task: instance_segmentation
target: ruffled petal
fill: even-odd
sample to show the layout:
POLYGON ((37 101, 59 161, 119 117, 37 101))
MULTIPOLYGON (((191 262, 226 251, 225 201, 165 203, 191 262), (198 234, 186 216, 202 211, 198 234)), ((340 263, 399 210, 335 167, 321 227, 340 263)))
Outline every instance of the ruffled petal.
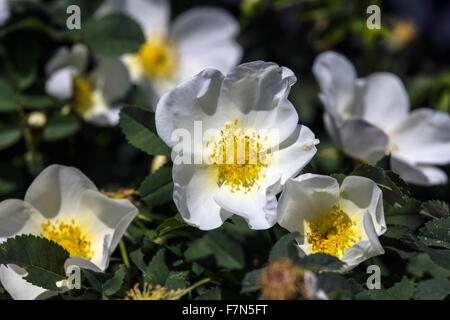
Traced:
POLYGON ((391 167, 393 171, 400 175, 402 179, 409 183, 426 186, 437 185, 442 184, 446 184, 448 180, 447 176, 445 172, 433 166, 419 165, 414 164, 406 160, 395 155, 391 155, 391 167))
POLYGON ((313 68, 313 72, 318 82, 322 92, 322 100, 327 111, 334 117, 340 121, 345 119, 349 113, 351 115, 355 90, 356 72, 351 62, 342 55, 332 51, 328 51, 318 55, 314 62, 313 68))
POLYGON ((88 48, 84 44, 78 43, 74 44, 70 50, 65 47, 60 48, 52 58, 48 62, 45 67, 45 70, 48 76, 53 73, 59 69, 66 67, 72 67, 76 76, 78 76, 84 73, 87 67, 89 53, 88 48))
POLYGON ((396 156, 407 160, 408 162, 422 164, 446 164, 450 162, 450 116, 445 113, 423 108, 414 110, 391 134, 391 147, 396 156))
POLYGON ((278 219, 278 223, 284 228, 291 232, 298 231, 303 237, 305 234, 304 228, 306 223, 312 219, 315 215, 322 214, 331 210, 332 206, 338 204, 339 194, 339 185, 335 179, 329 176, 312 174, 304 174, 294 179, 289 179, 286 183, 282 194, 280 198, 277 211, 278 219))
POLYGON ((74 90, 73 86, 73 82, 75 75, 75 71, 72 66, 67 66, 69 67, 62 68, 51 74, 45 85, 45 89, 48 94, 54 97, 59 99, 64 100, 70 99, 73 95, 74 90))
POLYGON ((8 264, 10 265, 0 265, 0 280, 2 284, 5 289, 11 296, 15 300, 26 300, 45 299, 57 294, 49 291, 40 287, 33 285, 22 278, 28 273, 25 270, 15 265, 8 264))
POLYGON ((385 152, 389 139, 385 132, 363 119, 359 118, 352 118, 345 121, 339 129, 340 135, 340 139, 344 152, 356 159, 376 161, 373 156, 374 154, 378 154, 382 156, 385 152))
POLYGON ((25 197, 25 201, 33 206, 47 219, 55 218, 60 213, 65 214, 69 214, 77 211, 81 199, 85 190, 91 190, 98 191, 95 186, 85 175, 76 168, 57 165, 51 165, 42 171, 35 179, 27 191, 25 197))
POLYGON ((174 191, 174 201, 180 213, 185 221, 190 224, 197 227, 202 230, 209 230, 217 228, 221 226, 225 220, 232 216, 232 213, 228 212, 220 207, 213 199, 213 195, 219 188, 216 181, 216 176, 214 168, 201 166, 187 165, 180 165, 174 165, 173 169, 174 191))
POLYGON ((382 129, 386 132, 390 131, 407 117, 410 108, 408 96, 405 88, 401 80, 395 74, 384 72, 380 72, 372 74, 365 78, 364 85, 361 93, 361 100, 362 108, 359 115, 369 122, 382 129))

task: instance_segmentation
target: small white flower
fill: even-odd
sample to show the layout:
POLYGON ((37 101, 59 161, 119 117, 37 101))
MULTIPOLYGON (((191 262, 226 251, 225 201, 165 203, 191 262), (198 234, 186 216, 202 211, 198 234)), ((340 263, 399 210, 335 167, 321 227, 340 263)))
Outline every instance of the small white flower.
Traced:
POLYGON ((235 19, 224 10, 210 7, 200 7, 189 10, 180 15, 169 26, 170 12, 170 4, 168 0, 109 0, 99 9, 98 14, 102 15, 113 12, 124 12, 136 20, 141 26, 146 38, 146 43, 142 46, 137 54, 123 55, 123 61, 127 66, 133 81, 141 86, 153 109, 161 95, 172 89, 179 83, 206 68, 214 68, 226 73, 239 62, 242 54, 242 48, 233 40, 239 31, 239 26, 235 19))
MULTIPOLYGON (((310 160, 316 152, 315 145, 319 142, 309 128, 298 124, 298 115, 294 107, 287 98, 291 87, 295 83, 296 79, 292 71, 272 63, 257 61, 236 66, 226 77, 219 70, 207 69, 168 92, 159 101, 155 115, 157 132, 167 145, 177 151, 173 169, 174 191, 174 200, 180 213, 187 222, 204 230, 217 228, 229 217, 234 214, 244 217, 252 229, 265 229, 271 227, 276 221, 277 194, 286 180, 296 175, 310 160), (178 150, 179 140, 172 134, 182 129, 195 136, 198 132, 203 138, 192 141, 193 150, 186 149, 178 150), (201 158, 199 162, 180 163, 179 159, 190 155, 195 159, 201 158), (200 122, 204 131, 196 132, 196 123, 200 122)), ((191 147, 191 139, 187 143, 191 147)))
MULTIPOLYGON (((11 237, 23 234, 30 234, 43 237, 56 242, 66 249, 70 255, 65 264, 65 269, 73 265, 99 272, 105 271, 109 263, 109 258, 115 249, 127 227, 137 214, 137 210, 129 200, 113 200, 101 194, 92 182, 76 168, 53 165, 46 168, 33 182, 26 193, 24 201, 13 199, 0 202, 0 243, 11 237)), ((22 300, 48 298, 56 293, 35 286, 23 279, 26 274, 25 270, 15 265, 0 266, 0 279, 3 286, 13 298, 22 300)))
POLYGON ((278 211, 278 223, 290 232, 299 232, 301 236, 297 240, 302 254, 308 254, 321 252, 336 256, 345 263, 343 270, 349 270, 365 260, 384 253, 383 249, 378 239, 386 230, 381 191, 373 181, 365 177, 353 176, 346 177, 342 183, 341 188, 335 179, 328 176, 312 174, 305 174, 287 181, 279 202, 278 211))
POLYGON ((119 109, 112 107, 112 104, 120 98, 124 97, 131 85, 128 73, 126 68, 118 59, 102 59, 97 67, 92 72, 87 73, 87 66, 89 53, 87 47, 82 44, 75 44, 70 50, 65 47, 60 48, 46 66, 46 72, 49 78, 46 83, 46 90, 49 95, 62 100, 69 100, 70 107, 87 121, 99 126, 113 126, 117 124, 119 120, 119 109))
POLYGON ((400 79, 393 74, 385 72, 374 73, 364 78, 357 78, 353 65, 343 56, 334 52, 324 52, 317 57, 313 67, 313 71, 319 83, 321 91, 320 97, 325 107, 324 122, 329 134, 349 156, 366 161, 374 164, 386 154, 391 154, 391 167, 396 172, 407 182, 422 185, 430 185, 446 183, 448 178, 445 173, 433 165, 443 165, 450 162, 450 116, 444 113, 423 108, 409 112, 410 107, 407 93, 400 79))

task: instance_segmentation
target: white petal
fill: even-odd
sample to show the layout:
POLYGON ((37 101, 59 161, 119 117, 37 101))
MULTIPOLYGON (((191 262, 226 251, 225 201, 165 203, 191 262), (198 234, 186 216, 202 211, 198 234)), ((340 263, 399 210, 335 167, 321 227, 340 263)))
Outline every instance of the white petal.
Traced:
POLYGON ((96 15, 101 16, 115 12, 122 12, 129 15, 139 23, 146 35, 156 34, 155 33, 163 35, 166 34, 168 27, 168 23, 170 12, 170 5, 168 0, 108 0, 97 10, 96 15))
POLYGON ((65 214, 70 214, 77 211, 80 199, 86 190, 91 190, 98 191, 95 186, 85 175, 76 168, 57 165, 51 165, 42 171, 35 179, 27 191, 25 197, 25 201, 35 207, 42 215, 48 219, 55 217, 60 213, 65 214))
POLYGON ((0 0, 0 26, 4 25, 10 17, 9 0, 0 0))
POLYGON ((62 100, 66 100, 71 98, 73 94, 73 81, 75 74, 73 67, 66 67, 56 71, 56 72, 52 73, 46 83, 46 92, 50 95, 57 98, 62 100))
POLYGON ((26 300, 43 299, 47 298, 52 295, 55 295, 44 289, 34 285, 30 283, 22 278, 27 274, 25 270, 15 265, 0 265, 0 280, 3 286, 6 290, 11 296, 15 300, 26 300))
POLYGON ((394 149, 396 155, 413 163, 434 164, 446 164, 450 162, 450 116, 445 113, 423 108, 414 110, 391 134, 391 143, 394 149))
POLYGON ((93 106, 89 111, 83 114, 83 118, 87 121, 97 126, 105 127, 118 125, 119 121, 120 108, 118 107, 111 106, 112 103, 108 103, 105 99, 104 95, 101 91, 97 90, 92 93, 93 106))
POLYGON ((0 242, 2 242, 2 238, 7 238, 15 235, 19 233, 30 218, 31 213, 32 209, 30 205, 20 200, 11 199, 0 202, 0 242))
POLYGON ((281 187, 280 183, 281 175, 269 177, 266 181, 263 181, 261 186, 256 190, 245 193, 241 191, 234 191, 230 188, 224 185, 214 194, 214 199, 219 206, 232 213, 243 217, 247 222, 250 228, 256 230, 261 230, 270 228, 276 223, 277 215, 276 211, 277 205, 277 201, 276 194, 280 191, 281 187))
POLYGON ((391 157, 391 164, 392 170, 401 176, 401 178, 407 182, 414 184, 426 186, 444 184, 446 184, 448 180, 447 176, 445 172, 435 167, 431 166, 420 165, 416 165, 408 161, 393 154, 391 157))
POLYGON ((219 71, 211 69, 207 69, 190 79, 183 82, 174 89, 163 96, 158 103, 155 116, 157 133, 171 148, 179 142, 172 140, 171 136, 175 129, 185 128, 190 132, 193 132, 194 121, 201 121, 204 129, 211 127, 212 115, 214 115, 217 109, 217 103, 223 79, 223 75, 219 71))
POLYGON ((239 125, 245 128, 251 128, 269 131, 273 129, 278 130, 278 143, 275 140, 271 145, 276 145, 286 139, 292 135, 297 126, 298 120, 298 115, 294 107, 287 98, 292 85, 296 82, 296 77, 290 69, 283 67, 279 67, 276 63, 256 61, 239 65, 226 75, 221 90, 219 102, 219 111, 223 114, 229 114, 231 109, 236 110, 242 115, 235 119, 239 119, 239 125))
POLYGON ((242 54, 242 48, 232 39, 239 33, 239 27, 237 21, 227 12, 221 9, 209 7, 199 7, 186 11, 174 20, 171 36, 177 46, 177 51, 184 66, 183 78, 193 75, 206 68, 212 68, 217 69, 225 74, 235 65, 239 62, 242 54))
POLYGON ((281 186, 289 179, 297 175, 315 155, 317 151, 316 145, 319 143, 319 139, 315 139, 314 133, 307 127, 303 125, 298 125, 297 128, 291 136, 280 145, 280 149, 274 153, 270 163, 269 170, 277 172, 281 174, 281 186))
POLYGON ((370 179, 358 176, 348 176, 343 180, 340 190, 340 205, 341 209, 350 214, 355 209, 362 215, 368 212, 373 221, 372 221, 377 235, 383 234, 386 230, 386 225, 384 215, 382 196, 382 193, 376 183, 370 179))
POLYGON ((361 240, 348 249, 344 254, 342 261, 346 263, 342 271, 348 271, 362 262, 374 256, 384 254, 384 250, 381 245, 378 239, 377 233, 374 227, 373 223, 373 219, 370 214, 366 211, 363 218, 364 229, 368 239, 361 240))
POLYGON ((319 83, 323 96, 322 100, 323 100, 326 110, 337 119, 344 120, 351 111, 355 90, 356 72, 352 64, 342 55, 332 51, 328 51, 318 55, 314 62, 313 69, 313 73, 319 83))
POLYGON ((123 97, 128 91, 130 89, 131 83, 128 71, 124 64, 118 59, 106 59, 101 61, 98 68, 98 73, 96 79, 96 88, 102 91, 105 99, 109 104, 123 97))
POLYGON ((365 85, 363 86, 361 100, 362 108, 360 116, 376 126, 381 128, 387 133, 406 118, 410 107, 407 93, 401 80, 396 75, 385 72, 379 72, 372 74, 365 78, 365 85))
POLYGON ((104 272, 106 268, 100 268, 95 264, 88 260, 78 257, 70 257, 65 261, 64 268, 67 270, 68 267, 72 265, 78 266, 78 267, 96 272, 104 272))
POLYGON ((88 48, 84 44, 78 43, 74 44, 70 50, 65 47, 60 48, 52 58, 50 59, 45 68, 47 76, 53 73, 59 69, 66 67, 72 67, 74 71, 77 76, 83 74, 85 71, 87 66, 89 54, 88 48))
POLYGON ((339 190, 339 186, 336 180, 330 176, 311 174, 304 174, 294 179, 289 179, 286 183, 282 194, 279 201, 278 212, 278 223, 284 228, 291 232, 298 231, 303 237, 305 233, 304 228, 305 224, 316 215, 330 212, 332 206, 338 204, 339 190))
POLYGON ((173 169, 174 191, 174 201, 181 215, 186 222, 203 230, 210 230, 220 227, 227 218, 231 217, 231 213, 224 210, 213 200, 214 193, 218 190, 218 186, 216 182, 214 168, 205 167, 190 165, 174 165, 173 169))
MULTIPOLYGON (((136 216, 138 212, 136 208, 129 200, 123 199, 111 199, 96 190, 86 190, 83 194, 78 211, 75 215, 83 225, 90 225, 91 227, 88 233, 98 235, 97 246, 107 250, 103 254, 103 258, 112 254, 126 230, 136 216), (107 242, 105 244, 105 238, 107 242)), ((106 269, 108 263, 104 261, 103 265, 96 264, 100 269, 106 269)))
POLYGON ((326 131, 328 135, 336 145, 340 148, 342 148, 342 146, 339 129, 338 124, 336 120, 330 113, 326 112, 323 115, 323 120, 326 131))
POLYGON ((384 154, 384 151, 388 143, 388 136, 380 129, 363 119, 357 118, 352 118, 345 121, 339 129, 340 135, 340 139, 344 152, 355 159, 368 160, 374 160, 372 156, 374 154, 384 154))

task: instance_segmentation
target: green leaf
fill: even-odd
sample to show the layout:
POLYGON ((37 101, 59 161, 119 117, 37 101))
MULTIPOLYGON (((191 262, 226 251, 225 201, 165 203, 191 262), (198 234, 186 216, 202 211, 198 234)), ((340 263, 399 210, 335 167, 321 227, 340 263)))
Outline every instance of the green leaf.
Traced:
POLYGON ((81 30, 81 37, 92 50, 97 54, 109 57, 117 57, 127 53, 133 53, 138 51, 140 47, 145 41, 144 35, 139 25, 132 19, 126 15, 121 13, 115 13, 96 19, 92 19, 85 23, 84 24, 81 30))
POLYGON ((0 264, 14 264, 25 269, 28 275, 23 278, 32 284, 49 290, 56 291, 60 290, 56 285, 57 281, 66 279, 64 264, 69 257, 69 253, 57 243, 31 235, 22 235, 8 239, 0 245, 0 264))
POLYGON ((450 293, 450 281, 445 278, 438 278, 436 279, 432 279, 423 281, 418 284, 416 292, 413 299, 420 300, 442 300, 446 298, 450 293))
POLYGON ((164 204, 172 200, 173 192, 172 169, 168 167, 161 167, 155 172, 147 177, 142 183, 139 189, 139 194, 143 201, 150 205, 156 206, 164 204))
POLYGON ((419 240, 417 240, 413 238, 410 239, 414 241, 415 245, 421 250, 429 255, 432 261, 438 265, 447 269, 450 269, 450 250, 444 249, 438 249, 430 248, 424 244, 419 240))
POLYGON ((187 287, 188 286, 187 277, 189 273, 188 271, 183 271, 179 272, 171 271, 168 276, 166 281, 164 285, 167 289, 172 290, 183 289, 187 287))
POLYGON ((150 155, 163 155, 170 156, 171 152, 170 148, 163 142, 156 133, 155 121, 153 112, 137 107, 129 107, 123 107, 120 113, 120 126, 128 142, 135 147, 145 152, 150 155))
POLYGON ((3 112, 8 112, 17 110, 17 97, 13 88, 5 79, 0 78, 0 113, 3 112))
POLYGON ((0 150, 7 148, 13 145, 20 140, 20 139, 22 135, 20 128, 17 126, 12 125, 8 125, 0 123, 0 150))
POLYGON ((420 213, 426 216, 437 219, 438 218, 448 217, 450 215, 449 212, 449 205, 445 202, 437 200, 430 200, 424 203, 423 203, 421 208, 420 213))
POLYGON ((213 254, 217 262, 218 266, 230 269, 241 269, 244 267, 245 259, 243 250, 239 243, 232 239, 220 230, 214 230, 208 232, 205 236, 192 242, 185 252, 186 261, 192 261, 205 258, 213 254))
POLYGON ((195 300, 222 300, 222 298, 221 291, 219 287, 214 287, 207 290, 194 299, 195 300))
POLYGON ((107 281, 103 284, 103 291, 105 295, 109 296, 113 295, 118 291, 119 291, 125 279, 127 271, 124 265, 120 265, 118 269, 114 274, 112 278, 107 281))
POLYGON ((314 271, 325 270, 337 270, 343 267, 344 263, 336 257, 328 254, 322 253, 316 253, 305 256, 298 260, 297 264, 303 267, 314 271))
POLYGON ((53 107, 59 103, 52 98, 44 93, 30 93, 28 94, 24 94, 20 96, 20 98, 23 108, 27 109, 36 110, 40 110, 48 108, 53 107))
POLYGON ((63 139, 75 133, 79 128, 79 123, 78 119, 74 116, 69 114, 70 115, 63 115, 59 113, 49 119, 47 124, 44 130, 43 137, 46 141, 51 141, 63 139))
POLYGON ((396 202, 397 203, 403 204, 404 202, 402 193, 400 189, 391 179, 386 173, 385 171, 380 168, 374 167, 370 165, 366 164, 361 164, 355 168, 351 175, 356 175, 366 177, 372 180, 379 186, 383 193, 383 199, 393 206, 396 202))
POLYGON ((438 265, 433 262, 428 254, 424 253, 420 253, 411 258, 407 266, 407 271, 414 276, 418 278, 422 277, 426 274, 428 274, 435 278, 443 277, 448 278, 450 277, 450 269, 446 269, 438 265))
POLYGON ((187 224, 183 221, 179 219, 172 217, 165 220, 156 228, 157 236, 163 236, 174 231, 187 226, 187 224))
POLYGON ((444 218, 427 222, 424 227, 420 229, 420 234, 419 239, 423 242, 428 246, 436 246, 445 248, 450 249, 450 217, 448 218, 444 218))
POLYGON ((244 277, 242 281, 242 286, 241 293, 246 293, 255 291, 259 289, 258 284, 259 279, 263 270, 264 269, 257 269, 247 273, 244 277))
POLYGON ((167 250, 163 248, 158 251, 152 259, 150 263, 147 268, 145 279, 147 282, 153 285, 164 285, 169 275, 169 270, 165 262, 165 251, 167 250))
POLYGON ((389 225, 394 225, 403 226, 413 231, 414 231, 423 224, 424 220, 423 216, 417 215, 396 215, 394 216, 390 216, 386 217, 386 223, 389 225))
POLYGON ((318 287, 325 292, 330 299, 353 299, 357 294, 362 295, 365 291, 363 287, 354 281, 348 279, 342 275, 333 272, 331 273, 319 273, 317 276, 318 283, 318 287))
POLYGON ((39 50, 38 41, 40 37, 39 33, 33 30, 22 30, 7 34, 3 40, 6 45, 4 47, 5 68, 14 82, 15 86, 22 90, 27 88, 33 84, 36 79, 38 67, 39 50))
POLYGON ((144 256, 141 250, 139 249, 136 250, 130 253, 130 257, 133 262, 141 271, 145 273, 147 271, 147 267, 144 261, 144 256))
POLYGON ((295 238, 299 236, 299 232, 294 232, 285 235, 278 240, 273 247, 270 253, 269 260, 274 261, 283 257, 289 258, 294 261, 296 261, 300 258, 299 251, 298 247, 294 244, 295 238))
POLYGON ((414 281, 409 280, 406 276, 404 276, 401 281, 395 284, 394 286, 387 290, 389 294, 393 296, 396 300, 408 300, 412 298, 414 294, 415 288, 415 286, 414 281))

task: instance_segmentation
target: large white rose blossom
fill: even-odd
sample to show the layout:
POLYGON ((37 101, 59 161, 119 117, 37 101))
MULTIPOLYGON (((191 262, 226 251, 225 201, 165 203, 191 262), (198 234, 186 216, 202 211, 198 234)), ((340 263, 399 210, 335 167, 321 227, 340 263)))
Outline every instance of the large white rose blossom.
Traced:
POLYGON ((65 47, 60 48, 48 62, 46 66, 46 71, 48 78, 46 85, 46 92, 50 95, 63 101, 68 101, 71 108, 88 122, 98 126, 114 126, 118 124, 120 111, 118 107, 114 106, 114 103, 125 96, 131 85, 131 82, 126 68, 120 60, 116 59, 101 59, 98 65, 95 69, 88 73, 87 68, 89 53, 85 45, 79 43, 74 45, 69 49, 65 47))
MULTIPOLYGON (((43 170, 30 186, 25 195, 24 201, 15 199, 6 200, 0 203, 0 243, 11 237, 24 234, 30 234, 46 238, 59 244, 69 252, 70 256, 65 263, 65 269, 72 265, 98 272, 105 271, 108 267, 110 256, 117 246, 122 236, 131 222, 137 214, 137 210, 130 201, 125 199, 115 200, 109 198, 100 193, 93 183, 77 169, 58 165, 52 165, 43 170)), ((26 274, 25 270, 13 264, 0 266, 0 280, 3 286, 14 299, 24 300, 48 298, 56 293, 34 285, 23 279, 26 274)))
POLYGON ((444 165, 450 162, 450 116, 444 113, 425 108, 420 108, 409 112, 410 107, 407 93, 401 81, 396 75, 385 72, 379 72, 373 73, 364 78, 357 78, 356 72, 352 64, 343 56, 335 52, 324 52, 316 58, 313 68, 313 72, 319 83, 321 90, 320 97, 325 108, 324 122, 328 132, 345 153, 354 158, 369 162, 374 164, 385 155, 391 154, 391 167, 396 172, 406 181, 414 184, 423 185, 443 184, 447 182, 447 177, 445 173, 434 165, 444 165))
POLYGON ((114 12, 123 12, 129 15, 139 23, 146 38, 146 42, 136 54, 127 54, 122 57, 131 75, 131 79, 141 87, 153 109, 162 94, 172 89, 183 80, 196 74, 206 68, 214 68, 226 73, 241 60, 242 48, 233 40, 239 31, 238 22, 228 13, 222 9, 211 7, 200 7, 191 9, 181 14, 170 25, 170 4, 168 0, 109 0, 98 10, 98 14, 102 15, 114 12))
POLYGON ((286 180, 298 174, 316 153, 315 145, 319 142, 309 128, 298 124, 298 115, 294 107, 287 98, 291 87, 296 81, 293 71, 272 63, 258 61, 239 65, 225 76, 219 70, 207 69, 185 81, 163 96, 158 103, 155 117, 157 132, 169 147, 173 148, 173 158, 174 202, 185 221, 203 230, 218 228, 232 214, 242 216, 252 229, 265 229, 271 227, 276 221, 277 194, 286 180), (200 139, 179 142, 180 137, 175 134, 183 130, 191 136, 201 135, 200 139))
POLYGON ((278 212, 278 223, 284 228, 291 232, 299 232, 300 236, 297 241, 303 255, 321 252, 335 256, 345 263, 341 271, 349 270, 365 260, 384 253, 383 249, 378 239, 386 230, 383 207, 382 192, 373 181, 365 177, 353 176, 346 177, 340 186, 334 178, 328 176, 312 174, 305 174, 293 179, 288 179, 279 201, 278 212))

